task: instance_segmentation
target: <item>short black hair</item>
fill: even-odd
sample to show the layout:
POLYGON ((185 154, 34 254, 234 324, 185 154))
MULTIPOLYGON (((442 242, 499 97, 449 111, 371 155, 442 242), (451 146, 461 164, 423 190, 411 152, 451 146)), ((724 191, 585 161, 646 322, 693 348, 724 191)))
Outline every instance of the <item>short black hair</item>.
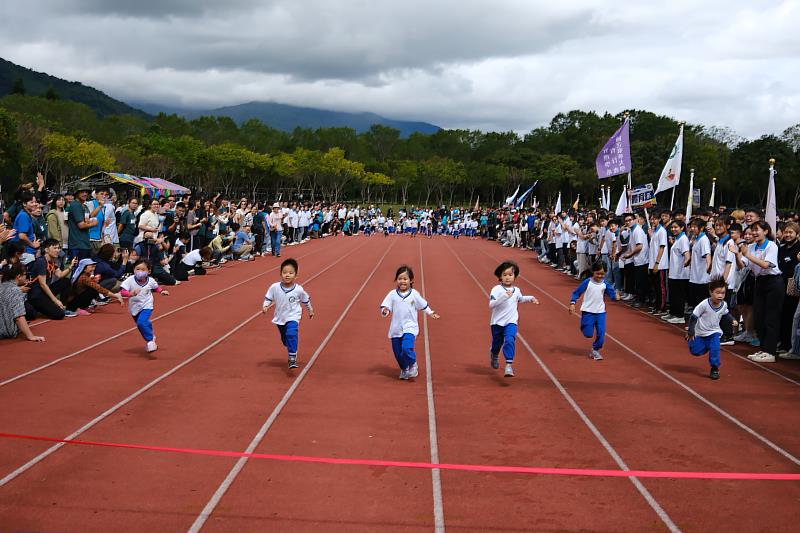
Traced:
POLYGON ((143 264, 147 267, 148 271, 152 272, 152 266, 151 262, 147 259, 143 258, 139 258, 133 265, 133 269, 135 269, 138 265, 143 264))
POLYGON ((2 282, 5 282, 13 280, 17 277, 25 274, 26 270, 24 266, 19 262, 7 265, 2 269, 2 282))
POLYGON ((287 266, 291 266, 294 270, 296 275, 299 271, 298 264, 296 260, 292 258, 288 258, 281 263, 280 267, 280 271, 281 271, 287 266))
POLYGON ((405 273, 408 275, 409 279, 412 283, 413 286, 414 275, 413 270, 407 265, 401 265, 397 270, 395 276, 395 281, 401 274, 405 273))
POLYGON ((743 228, 741 224, 737 223, 732 223, 729 228, 730 233, 731 232, 735 231, 742 232, 743 230, 743 228))
POLYGON ((709 293, 710 293, 717 289, 722 288, 727 288, 727 283, 723 277, 719 276, 715 276, 709 281, 708 285, 708 289, 709 293))
POLYGON ((57 245, 60 246, 61 242, 56 239, 51 238, 47 238, 41 245, 41 249, 43 250, 51 246, 57 245))
POLYGON ((601 261, 595 261, 591 266, 591 271, 592 273, 600 271, 606 272, 605 264, 601 261))
POLYGON ((498 278, 498 280, 502 279, 502 273, 512 267, 514 274, 515 278, 519 276, 520 270, 518 264, 512 261, 505 261, 498 265, 494 271, 494 275, 498 278))

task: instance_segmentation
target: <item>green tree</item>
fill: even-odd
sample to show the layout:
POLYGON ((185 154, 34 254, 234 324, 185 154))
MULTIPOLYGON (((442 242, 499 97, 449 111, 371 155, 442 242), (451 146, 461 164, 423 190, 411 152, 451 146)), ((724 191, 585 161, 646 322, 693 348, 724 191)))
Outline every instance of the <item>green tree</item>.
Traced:
POLYGON ((47 100, 55 101, 53 100, 59 100, 60 98, 54 87, 51 84, 44 95, 47 100))
POLYGON ((16 95, 26 95, 26 88, 23 80, 21 77, 17 77, 14 82, 11 89, 9 94, 16 95))

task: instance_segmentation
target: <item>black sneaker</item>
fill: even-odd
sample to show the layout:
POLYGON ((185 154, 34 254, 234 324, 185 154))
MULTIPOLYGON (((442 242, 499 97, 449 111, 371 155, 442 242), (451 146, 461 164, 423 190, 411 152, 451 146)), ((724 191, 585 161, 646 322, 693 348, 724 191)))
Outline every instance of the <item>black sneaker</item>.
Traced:
POLYGON ((734 337, 730 336, 722 336, 720 340, 720 345, 723 346, 730 346, 735 345, 734 337))
POLYGON ((709 375, 710 379, 715 380, 719 380, 720 376, 718 368, 714 367, 712 367, 709 375))
POLYGON ((288 368, 291 369, 298 368, 298 366, 296 356, 289 356, 288 361, 288 368))
POLYGON ((498 369, 499 367, 499 355, 494 354, 490 352, 490 363, 492 368, 494 369, 498 369))

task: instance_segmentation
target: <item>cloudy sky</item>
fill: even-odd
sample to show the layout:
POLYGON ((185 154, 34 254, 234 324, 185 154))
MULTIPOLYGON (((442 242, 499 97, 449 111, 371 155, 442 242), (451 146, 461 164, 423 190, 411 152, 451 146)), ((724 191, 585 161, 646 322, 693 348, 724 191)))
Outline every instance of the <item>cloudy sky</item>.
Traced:
POLYGON ((645 109, 694 123, 729 127, 748 137, 779 132, 800 120, 800 1, 690 0, 651 1, 525 0, 134 0, 7 0, 0 4, 0 56, 17 64, 99 88, 117 99, 207 108, 259 100, 347 111, 371 111, 393 118, 430 121, 444 127, 525 132, 547 123, 556 112, 580 109, 615 113, 627 108, 645 109))

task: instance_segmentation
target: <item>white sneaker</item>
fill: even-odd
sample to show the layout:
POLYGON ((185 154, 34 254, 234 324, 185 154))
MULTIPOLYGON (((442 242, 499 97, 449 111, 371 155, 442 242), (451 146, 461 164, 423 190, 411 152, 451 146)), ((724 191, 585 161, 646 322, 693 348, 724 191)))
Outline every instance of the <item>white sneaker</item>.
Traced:
POLYGON ((180 280, 176 280, 175 284, 176 286, 181 284, 181 281, 180 280))
POLYGON ((775 356, 766 352, 761 352, 760 354, 756 354, 752 357, 750 359, 756 362, 767 363, 773 363, 776 361, 775 356))
POLYGON ((685 324, 685 319, 681 317, 674 317, 667 320, 668 323, 673 324, 681 324, 681 325, 685 324))
POLYGON ((505 364, 504 375, 506 377, 514 377, 514 371, 512 366, 509 362, 505 364))
POLYGON ((146 347, 146 351, 149 352, 147 353, 156 351, 158 347, 157 346, 155 342, 155 340, 152 340, 147 342, 146 347))
POLYGON ((735 342, 749 342, 752 338, 752 336, 747 332, 743 332, 733 337, 735 342))
POLYGON ((747 359, 754 360, 756 359, 753 359, 759 357, 764 353, 763 351, 759 351, 752 354, 746 355, 747 359))
POLYGON ((796 354, 792 352, 786 352, 784 353, 778 353, 778 357, 782 359, 791 360, 800 360, 800 355, 796 354))
POLYGON ((414 378, 418 377, 418 367, 417 363, 414 363, 407 371, 407 379, 414 378))
POLYGON ((404 369, 400 371, 399 379, 403 380, 407 380, 408 378, 408 370, 406 369, 404 369))

